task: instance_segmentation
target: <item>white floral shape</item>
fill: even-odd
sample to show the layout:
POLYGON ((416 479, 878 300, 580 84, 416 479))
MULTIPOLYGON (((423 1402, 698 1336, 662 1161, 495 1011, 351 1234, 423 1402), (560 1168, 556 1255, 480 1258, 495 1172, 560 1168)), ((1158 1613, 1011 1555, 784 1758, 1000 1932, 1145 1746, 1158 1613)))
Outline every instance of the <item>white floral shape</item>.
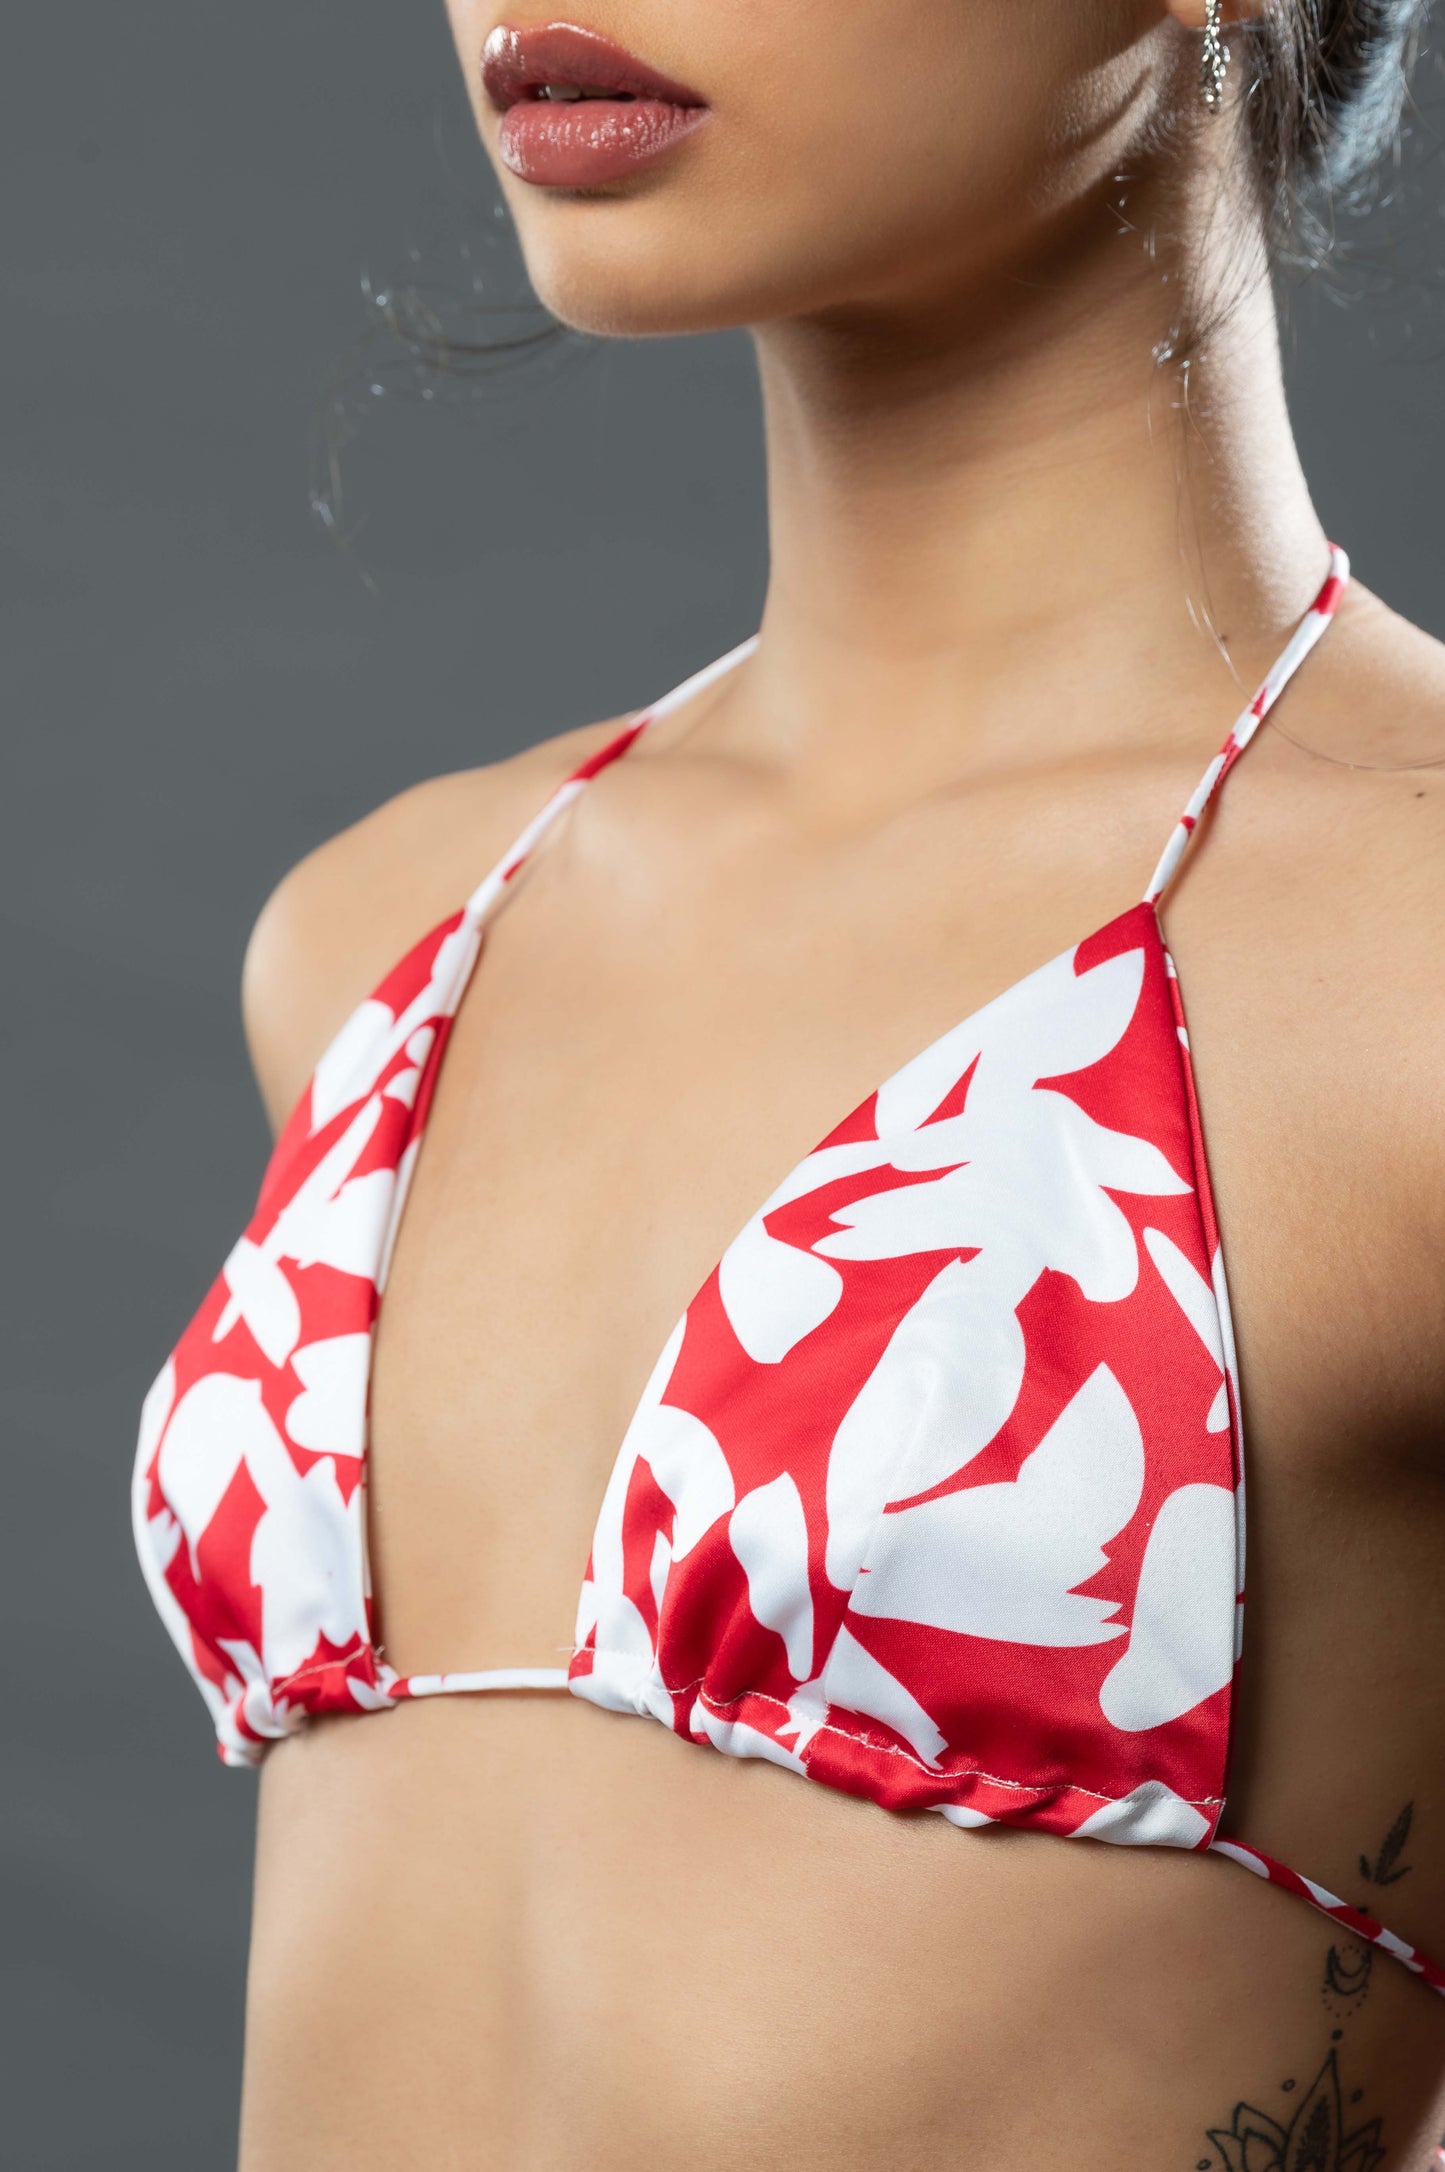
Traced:
POLYGON ((168 1360, 148 1392, 142 1407, 139 1443, 132 1476, 132 1519, 139 1563, 148 1589, 162 1621, 206 1703, 219 1736, 223 1760, 232 1765, 255 1762, 254 1746, 245 1744, 228 1711, 228 1692, 197 1667, 193 1628, 167 1580, 167 1573, 186 1535, 178 1519, 165 1504, 152 1516, 150 1509, 151 1480, 158 1454, 175 1398, 176 1370, 173 1358, 168 1360))
POLYGON ((777 1732, 780 1737, 794 1737, 793 1747, 801 1759, 814 1736, 827 1724, 828 1708, 821 1674, 798 1684, 788 1699, 786 1720, 778 1724, 777 1732))
POLYGON ((1088 1233, 1080 1232, 1080 1253, 1072 1258, 1061 1244, 1049 1263, 1072 1275, 1085 1295, 1100 1303, 1131 1293, 1138 1279, 1137 1245, 1123 1215, 1115 1208, 1105 1219, 1109 1190, 1132 1195, 1175 1196, 1189 1193, 1193 1186, 1176 1172, 1166 1155, 1148 1139, 1100 1125, 1072 1100, 1049 1089, 1037 1088, 1031 1100, 1049 1125, 1060 1179, 1071 1173, 1088 1209, 1088 1233), (1093 1269, 1084 1255, 1084 1247, 1098 1245, 1105 1264, 1093 1269))
MULTIPOLYGON (((646 1673, 651 1671, 655 1656, 652 1635, 641 1612, 624 1593, 610 1592, 607 1596, 607 1609, 605 1645, 600 1639, 596 1657, 600 1667, 604 1660, 619 1662, 630 1678, 640 1666, 646 1673)), ((633 1701, 629 1693, 628 1704, 633 1701)))
POLYGON ((995 1005, 991 1004, 944 1033, 881 1084, 875 1096, 875 1122, 880 1135, 903 1142, 913 1135, 925 1135, 939 1127, 930 1123, 933 1113, 949 1097, 978 1055, 995 1005))
MULTIPOLYGON (((219 1344, 243 1318, 271 1365, 283 1364, 301 1335, 299 1308, 279 1264, 282 1256, 324 1258, 327 1243, 324 1211, 342 1190, 373 1136, 382 1112, 381 1096, 372 1095, 283 1206, 271 1228, 258 1242, 243 1235, 222 1270, 230 1295, 214 1326, 212 1340, 219 1344), (319 1234, 321 1251, 296 1251, 295 1243, 310 1246, 319 1234)), ((339 1240, 344 1227, 354 1251, 357 1214, 350 1208, 344 1210, 335 1234, 339 1240)), ((377 1230, 377 1247, 369 1259, 350 1271, 371 1274, 383 1234, 377 1230)), ((390 1193, 392 1174, 379 1171, 390 1193)), ((379 1196, 374 1185, 367 1196, 375 1200, 379 1196)))
MULTIPOLYGON (((1223 1376, 1226 1370, 1226 1356, 1215 1284, 1205 1279, 1166 1233, 1150 1226, 1142 1232, 1148 1254, 1177 1305, 1223 1376)), ((1213 1433, 1227 1430, 1229 1423, 1229 1394, 1222 1377, 1206 1418, 1206 1430, 1213 1433)))
POLYGON ((148 1475, 174 1401, 176 1382, 175 1357, 169 1357, 147 1391, 141 1407, 136 1460, 138 1472, 148 1475))
POLYGON ((1089 1067, 1114 1049, 1133 1017, 1142 984, 1143 952, 1135 949, 1078 975, 1071 950, 1027 978, 917 1058, 878 1092, 877 1117, 894 1167, 911 1173, 933 1165, 946 1171, 931 1183, 896 1186, 858 1198, 833 1213, 836 1229, 818 1240, 813 1249, 831 1260, 885 1259, 936 1250, 977 1252, 985 1256, 998 1307, 1014 1309, 1046 1268, 1071 1275, 1093 1302, 1117 1301, 1135 1288, 1139 1264, 1132 1229, 1109 1192, 1180 1193, 1190 1188, 1151 1141, 1100 1126, 1065 1094, 1037 1083, 1089 1067), (963 1113, 934 1123, 925 1121, 972 1063, 974 1068, 963 1113))
POLYGON ((262 1591, 261 1669, 267 1681, 292 1672, 311 1652, 322 1633, 338 1646, 367 1633, 360 1573, 362 1488, 354 1488, 350 1502, 342 1499, 332 1459, 322 1459, 302 1478, 262 1402, 259 1383, 224 1374, 209 1374, 198 1380, 177 1403, 160 1448, 158 1474, 165 1499, 186 1536, 195 1570, 197 1546, 242 1466, 264 1505, 252 1538, 250 1580, 262 1591))
POLYGON ((1229 1684, 1233 1674, 1237 1540, 1234 1490, 1214 1484, 1192 1483, 1178 1487, 1163 1501, 1150 1532, 1135 1598, 1129 1644, 1100 1687, 1099 1702, 1105 1718, 1120 1731, 1139 1732, 1171 1722, 1229 1684))
POLYGON ((832 1259, 884 1259, 931 1251, 976 1249, 987 1253, 1020 1298, 1047 1267, 1071 1275, 1093 1302, 1115 1301, 1130 1294, 1137 1281, 1137 1249, 1130 1225, 1108 1191, 1179 1194, 1190 1189, 1152 1142, 1102 1127, 1062 1094, 1039 1088, 1020 1096, 1004 1111, 973 1107, 948 1126, 956 1134, 959 1165, 934 1180, 864 1195, 833 1212, 839 1230, 818 1239, 814 1249, 832 1259))
POLYGON ((198 1576, 197 1548, 241 1467, 265 1460, 276 1432, 263 1407, 257 1383, 224 1373, 202 1375, 180 1398, 164 1431, 157 1462, 157 1475, 162 1494, 188 1545, 192 1574, 198 1576))
POLYGON ((278 1260, 242 1234, 223 1263, 222 1273, 230 1298, 218 1319, 212 1338, 219 1343, 238 1320, 242 1320, 270 1365, 283 1366, 300 1338, 302 1324, 299 1300, 278 1260))
POLYGON ((879 1088, 875 1100, 876 1138, 821 1148, 801 1162, 728 1248, 718 1269, 721 1301, 742 1347, 758 1363, 777 1363, 833 1314, 844 1290, 827 1261, 894 1258, 924 1251, 990 1250, 1000 1282, 1000 1303, 1016 1304, 1046 1266, 1073 1273, 1087 1295, 1101 1301, 1126 1296, 1137 1279, 1137 1251, 1128 1222, 1105 1189, 1173 1193, 1190 1189, 1150 1142, 1104 1129, 1064 1096, 1037 1088, 1038 1078, 1063 1076, 1101 1060, 1117 1044, 1133 1017, 1143 981, 1143 952, 1135 949, 1078 975, 1068 951, 935 1042, 879 1088), (777 1239, 765 1225, 775 1209, 840 1177, 886 1166, 910 1175, 935 1168, 949 1172, 930 1184, 889 1186, 835 1212, 836 1228, 806 1250, 777 1239), (933 1123, 929 1118, 976 1061, 965 1112, 933 1123))
POLYGON ((981 1085, 986 1094, 1011 1095, 1031 1087, 1040 1078, 1062 1077, 1095 1064, 1112 1051, 1132 1021, 1143 980, 1143 951, 1135 948, 1080 973, 1075 972, 1076 950, 1071 948, 1012 986, 912 1060, 884 1084, 876 1097, 879 1133, 919 1129, 978 1057, 981 1065, 969 1093, 970 1107, 981 1085))
POLYGON ((263 1750, 253 1736, 279 1738, 303 1725, 304 1712, 288 1700, 276 1702, 260 1655, 251 1644, 241 1639, 219 1638, 216 1646, 234 1670, 226 1679, 225 1702, 216 1722, 223 1762, 233 1766, 259 1765, 263 1750))
MULTIPOLYGON (((164 1508, 153 1518, 150 1512, 151 1481, 157 1454, 175 1401, 176 1365, 171 1356, 156 1377, 142 1402, 136 1452, 132 1469, 132 1522, 144 1572, 154 1595, 159 1578, 169 1566, 181 1541, 182 1532, 175 1518, 164 1508)), ((168 1614, 167 1622, 174 1635, 175 1624, 168 1614)))
POLYGON ((1124 1635, 1115 1601, 1078 1595, 1073 1589, 1107 1565, 1102 1543, 1119 1532, 1136 1513, 1144 1482, 1144 1451, 1138 1420, 1122 1387, 1107 1365, 1099 1364, 1022 1465, 1017 1480, 975 1486, 883 1515, 851 1601, 855 1614, 907 1620, 946 1630, 1026 1645, 1081 1646, 1124 1635))
POLYGON ((268 1506, 252 1537, 250 1579, 262 1589, 262 1650, 268 1677, 274 1681, 292 1674, 309 1659, 320 1637, 341 1648, 355 1638, 366 1643, 368 1631, 360 1579, 362 1487, 353 1488, 349 1502, 342 1497, 333 1460, 327 1456, 299 1476, 277 1434, 274 1452, 262 1459, 249 1455, 247 1464, 268 1506))
POLYGON ((345 1677, 345 1689, 362 1712, 382 1711, 396 1708, 396 1702, 385 1685, 398 1679, 394 1670, 384 1666, 379 1669, 380 1683, 374 1684, 350 1673, 345 1677))
POLYGON ((351 1176, 371 1140, 382 1115, 382 1098, 372 1094, 359 1106, 343 1132, 336 1138, 301 1182, 284 1206, 264 1241, 269 1250, 279 1253, 287 1218, 294 1214, 301 1221, 312 1206, 332 1199, 351 1176))
POLYGON ((382 1251, 396 1177, 393 1167, 380 1168, 344 1183, 331 1199, 308 1197, 283 1210, 277 1232, 283 1254, 303 1266, 322 1264, 352 1275, 373 1279, 382 1251))
POLYGON ((410 1067, 393 1075, 388 1081, 383 1091, 385 1098, 396 1101, 409 1109, 413 1107, 422 1076, 421 1069, 410 1067))
POLYGON ((355 1333, 319 1340, 296 1349, 292 1364, 303 1389, 292 1401, 285 1412, 285 1431, 298 1447, 317 1453, 361 1458, 365 1447, 366 1406, 371 1350, 370 1333, 355 1333))
POLYGON ((154 1516, 151 1512, 152 1479, 157 1454, 175 1397, 176 1371, 174 1359, 168 1358, 143 1400, 131 1485, 132 1526, 143 1576, 166 1626, 185 1658, 190 1659, 190 1629, 164 1578, 184 1537, 178 1521, 164 1505, 154 1516))
POLYGON ((1224 1354, 1214 1290, 1173 1240, 1154 1226, 1146 1226, 1143 1232, 1145 1246, 1166 1287, 1208 1353, 1223 1373, 1224 1354))
POLYGON ((651 1412, 634 1437, 635 1459, 646 1462, 660 1488, 674 1506, 675 1518, 669 1544, 674 1562, 685 1557, 712 1526, 733 1507, 736 1493, 731 1472, 715 1436, 705 1424, 688 1411, 664 1404, 651 1412))
POLYGON ((729 1519, 729 1542, 748 1579, 750 1609, 761 1625, 775 1631, 785 1642, 789 1670, 800 1683, 811 1673, 814 1636, 814 1612, 808 1573, 808 1527, 801 1495, 794 1479, 786 1472, 740 1498, 729 1519))
POLYGON ((408 1108, 414 1107, 418 1090, 436 1039, 436 1027, 428 1025, 420 1028, 409 1037, 406 1046, 408 1068, 393 1075, 384 1090, 385 1096, 400 1102, 408 1108))
POLYGON ((387 1004, 374 997, 368 997, 348 1016, 317 1063, 311 1079, 310 1131, 320 1130, 345 1107, 367 1095, 385 1065, 396 1016, 387 1004))
POLYGON ((1024 1339, 1012 1304, 1000 1302, 983 1261, 949 1261, 903 1317, 839 1427, 831 1447, 826 1479, 827 1575, 836 1588, 849 1591, 855 1583, 876 1524, 888 1501, 927 1491, 967 1464, 994 1436, 1013 1410, 1026 1368, 1024 1339))
POLYGON ((427 980, 401 1013, 394 1015, 376 996, 366 999, 346 1021, 318 1063, 311 1085, 311 1133, 320 1129, 344 1108, 370 1095, 387 1066, 420 1029, 455 1012, 477 956, 480 938, 476 924, 467 918, 438 944, 427 980))
POLYGON ((875 1138, 819 1148, 794 1167, 729 1245, 718 1266, 719 1297, 735 1334, 745 1353, 757 1363, 777 1363, 830 1316, 843 1292, 842 1276, 808 1251, 773 1237, 766 1227, 767 1218, 783 1207, 839 1178, 888 1164, 887 1145, 875 1138))
POLYGON ((718 1269, 720 1299, 740 1345, 756 1364, 778 1364, 802 1339, 829 1318, 843 1294, 843 1279, 839 1271, 810 1253, 772 1237, 760 1216, 751 1220, 724 1253, 718 1269))
POLYGON ((835 1638, 822 1674, 822 1692, 829 1704, 880 1720, 911 1747, 925 1764, 935 1765, 948 1743, 933 1719, 902 1682, 870 1653, 843 1625, 835 1638))
POLYGON ((1078 972, 1076 945, 1013 987, 995 1006, 997 1016, 984 1043, 985 1051, 1005 1060, 1031 1083, 1041 1078, 1068 1075, 1093 1067, 1116 1048, 1133 1020, 1144 981, 1144 951, 1138 946, 1078 972))
POLYGON ((1123 1798, 1107 1802, 1075 1829, 1072 1837, 1088 1837, 1116 1844, 1135 1845, 1165 1845, 1191 1849, 1199 1847, 1210 1831, 1209 1821, 1191 1804, 1159 1780, 1144 1781, 1123 1798))
POLYGON ((689 1719, 689 1731, 695 1735, 702 1735, 718 1750, 737 1757, 764 1759, 806 1776, 807 1768, 800 1755, 764 1732, 740 1720, 730 1720, 710 1707, 700 1697, 694 1702, 689 1719))
MULTIPOLYGON (((721 1447, 708 1427, 690 1413, 662 1402, 683 1344, 686 1316, 675 1326, 656 1363, 615 1460, 604 1494, 593 1536, 591 1589, 579 1609, 579 1644, 587 1633, 582 1621, 589 1614, 596 1633, 598 1679, 594 1701, 605 1702, 608 1689, 628 1700, 616 1708, 653 1709, 635 1702, 642 1692, 635 1665, 623 1665, 615 1682, 609 1653, 634 1661, 652 1657, 652 1642, 645 1623, 624 1588, 626 1502, 636 1464, 644 1461, 675 1512, 668 1539, 670 1560, 682 1559, 708 1530, 735 1506, 735 1485, 721 1447)), ((579 1694, 595 1695, 579 1683, 579 1694)))

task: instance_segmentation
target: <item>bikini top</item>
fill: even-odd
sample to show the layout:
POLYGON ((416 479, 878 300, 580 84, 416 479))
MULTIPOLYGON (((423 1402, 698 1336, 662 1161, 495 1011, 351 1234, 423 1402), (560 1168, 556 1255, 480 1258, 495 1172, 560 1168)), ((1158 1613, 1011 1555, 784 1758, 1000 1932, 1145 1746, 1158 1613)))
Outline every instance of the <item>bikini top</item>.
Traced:
POLYGON ((889 1807, 1120 1843, 1213 1849, 1308 1900, 1445 1991, 1445 1973, 1359 1910, 1256 1850, 1219 1837, 1242 1617, 1244 1522, 1241 1422, 1227 1295, 1179 990, 1156 907, 1202 813, 1335 610, 1349 563, 1337 548, 1324 586, 1193 794, 1142 900, 955 1026, 884 1082, 785 1177, 733 1240, 667 1340, 625 1434, 600 1506, 568 1667, 400 1677, 378 1652, 364 1510, 372 1332, 449 1031, 496 906, 551 823, 655 721, 751 652, 756 633, 645 709, 563 783, 463 907, 420 941, 339 1030, 276 1143, 251 1221, 145 1400, 134 1477, 135 1538, 151 1595, 211 1710, 224 1762, 248 1765, 314 1713, 381 1711, 407 1698, 512 1687, 555 1688, 889 1807))

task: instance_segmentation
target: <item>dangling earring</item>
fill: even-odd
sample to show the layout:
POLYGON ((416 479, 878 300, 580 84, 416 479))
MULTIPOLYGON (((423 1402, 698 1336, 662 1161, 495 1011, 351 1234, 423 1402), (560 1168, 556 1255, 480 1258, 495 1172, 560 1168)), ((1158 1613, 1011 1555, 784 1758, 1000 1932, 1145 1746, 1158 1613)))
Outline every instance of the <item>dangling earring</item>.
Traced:
POLYGON ((1217 112, 1222 105, 1224 80, 1230 56, 1229 48, 1222 36, 1221 13, 1222 0, 1206 0, 1206 16, 1201 57, 1200 92, 1203 105, 1211 112, 1217 112))

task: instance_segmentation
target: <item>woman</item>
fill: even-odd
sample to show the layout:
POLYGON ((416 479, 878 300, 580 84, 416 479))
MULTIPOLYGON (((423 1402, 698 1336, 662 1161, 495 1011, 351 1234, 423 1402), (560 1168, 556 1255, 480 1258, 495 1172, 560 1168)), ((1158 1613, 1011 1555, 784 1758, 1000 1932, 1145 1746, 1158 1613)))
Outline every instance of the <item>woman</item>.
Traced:
POLYGON ((263 1765, 241 2160, 246 2172, 749 2167, 749 2172, 1423 2166, 1445 2115, 1445 1746, 1440 1725, 1444 1195, 1441 1122, 1445 653, 1356 583, 1311 506, 1282 396, 1268 258, 1359 164, 1396 97, 1409 0, 1276 0, 1257 18, 1213 0, 611 1, 576 24, 450 0, 458 54, 540 297, 570 325, 623 336, 749 325, 765 390, 772 568, 761 632, 642 711, 409 791, 306 859, 266 906, 248 954, 244 1006, 262 1092, 283 1134, 251 1226, 148 1401, 136 1477, 137 1535, 153 1592, 211 1705, 226 1760, 263 1765))

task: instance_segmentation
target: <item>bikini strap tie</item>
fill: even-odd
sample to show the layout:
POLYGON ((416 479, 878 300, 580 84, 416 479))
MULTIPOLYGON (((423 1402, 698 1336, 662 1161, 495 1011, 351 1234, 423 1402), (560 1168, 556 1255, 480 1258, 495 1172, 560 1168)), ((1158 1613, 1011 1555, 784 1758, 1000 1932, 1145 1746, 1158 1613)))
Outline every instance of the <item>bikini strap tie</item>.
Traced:
POLYGON ((465 920, 474 927, 480 924, 510 882, 519 874, 535 849, 560 814, 583 792, 590 781, 623 755, 652 723, 745 657, 757 646, 759 636, 755 633, 691 675, 631 717, 625 725, 573 771, 552 794, 504 852, 470 896, 464 910, 465 920))
POLYGON ((1330 625, 1350 575, 1349 558, 1341 546, 1330 544, 1331 567, 1320 590, 1285 647, 1209 765, 1179 819, 1145 891, 1143 903, 1156 903, 1179 865, 1199 821, 1224 780, 1303 661, 1330 625))

